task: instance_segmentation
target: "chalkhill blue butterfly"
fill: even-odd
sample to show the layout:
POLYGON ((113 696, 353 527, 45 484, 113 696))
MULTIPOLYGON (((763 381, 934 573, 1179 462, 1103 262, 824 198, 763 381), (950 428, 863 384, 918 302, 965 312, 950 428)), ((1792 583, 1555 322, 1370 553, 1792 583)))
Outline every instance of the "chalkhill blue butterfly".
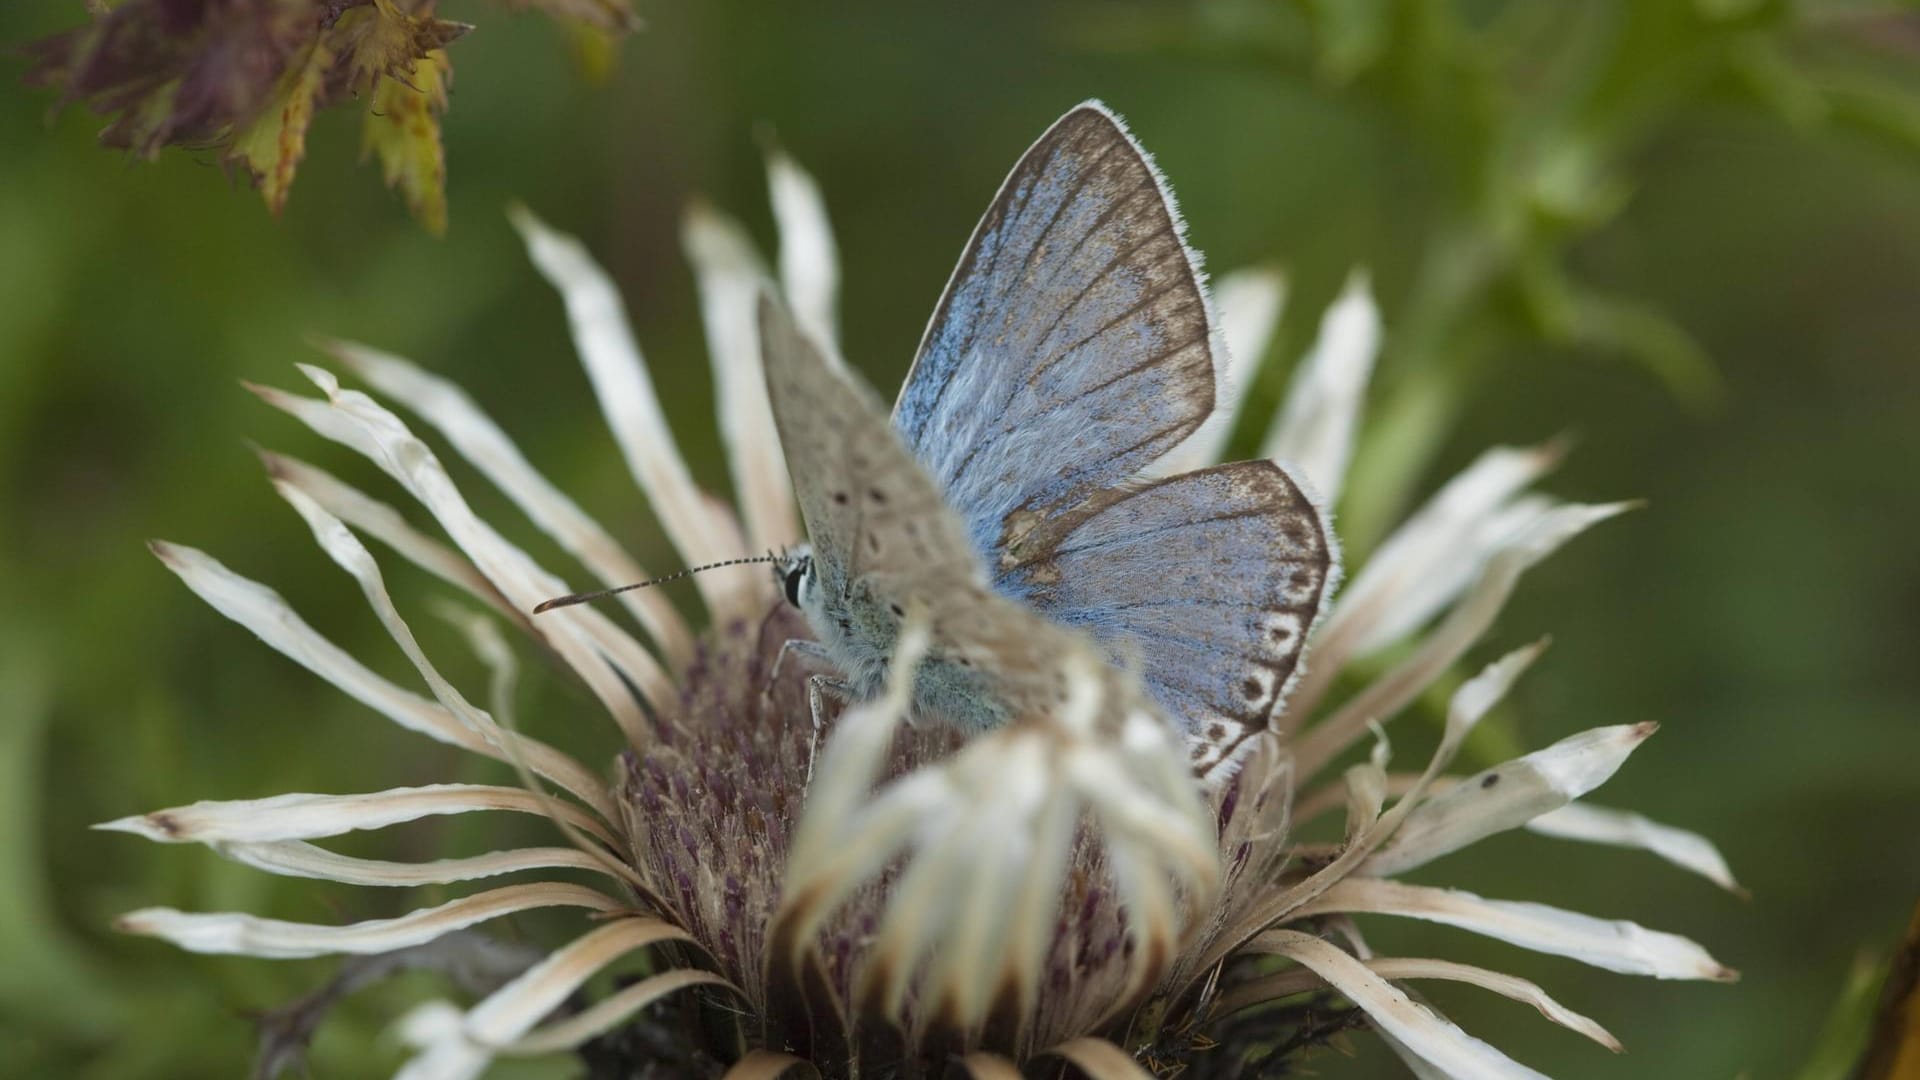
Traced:
POLYGON ((914 716, 977 732, 1054 708, 1064 695, 1064 658, 1090 638, 1117 667, 1132 671, 1166 717, 1186 733, 1196 774, 1214 783, 1230 775, 1242 750, 1280 708, 1336 565, 1322 515, 1285 470, 1268 460, 1228 464, 1164 478, 1143 478, 1147 468, 1194 432, 1213 411, 1223 348, 1184 229, 1160 175, 1114 113, 1091 101, 1062 116, 1019 160, 978 224, 931 320, 890 420, 873 391, 825 357, 769 299, 759 312, 769 398, 811 543, 777 558, 776 574, 787 599, 804 612, 817 640, 787 647, 822 658, 840 674, 811 678, 817 719, 822 691, 863 699, 878 693, 908 612, 925 610, 932 642, 914 681, 914 716))

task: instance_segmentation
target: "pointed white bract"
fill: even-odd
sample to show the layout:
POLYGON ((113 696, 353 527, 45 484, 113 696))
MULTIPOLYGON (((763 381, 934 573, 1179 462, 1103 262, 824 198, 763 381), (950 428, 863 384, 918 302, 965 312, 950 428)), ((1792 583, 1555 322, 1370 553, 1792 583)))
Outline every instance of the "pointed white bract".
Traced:
MULTIPOLYGON (((463 1015, 457 1024, 437 1020, 411 1025, 420 1052, 397 1076, 414 1080, 472 1080, 480 1075, 494 1054, 522 1037, 591 978, 624 955, 661 942, 690 940, 685 931, 655 918, 631 917, 613 920, 549 955, 463 1015)), ((447 1014, 435 1012, 429 1016, 450 1019, 447 1014)))
POLYGON ((1416 807, 1390 841, 1360 866, 1360 873, 1392 877, 1564 806, 1609 779, 1630 753, 1655 731, 1656 725, 1644 724, 1600 728, 1571 737, 1548 748, 1476 774, 1416 807))
POLYGON ((792 545, 801 535, 796 505, 768 398, 762 366, 756 312, 760 296, 769 291, 770 280, 744 229, 738 223, 701 203, 688 210, 682 229, 683 246, 695 271, 718 400, 720 430, 730 446, 729 462, 746 529, 747 544, 754 550, 776 550, 792 545))
POLYGON ((395 507, 371 497, 316 466, 289 456, 265 450, 258 452, 271 479, 301 491, 321 507, 356 530, 381 541, 412 564, 483 601, 514 622, 523 622, 526 614, 511 607, 469 561, 453 549, 413 527, 395 507))
POLYGON ((1260 455, 1290 466, 1312 486, 1327 509, 1337 506, 1363 407, 1364 395, 1381 342, 1381 318, 1364 271, 1355 271, 1341 295, 1324 314, 1317 339, 1297 369, 1284 406, 1261 448, 1260 455))
POLYGON ((221 613, 255 633, 270 646, 408 730, 491 757, 503 758, 510 740, 531 769, 610 818, 614 813, 603 783, 574 760, 537 741, 518 735, 496 739, 470 726, 438 704, 421 698, 383 679, 312 629, 273 590, 236 574, 207 554, 178 545, 155 541, 153 550, 195 593, 221 613))
POLYGON ((275 487, 307 523, 318 545, 344 570, 354 577, 367 601, 389 633, 428 684, 437 700, 469 729, 475 731, 492 744, 499 744, 499 730, 492 718, 472 705, 438 670, 426 656, 386 590, 383 578, 371 554, 345 525, 296 488, 282 484, 275 487))
POLYGON ((1347 772, 1348 825, 1345 843, 1339 854, 1322 868, 1251 903, 1203 952, 1197 970, 1205 970, 1224 960, 1234 948, 1288 918, 1356 871, 1368 856, 1397 831, 1419 805, 1423 794, 1450 762, 1477 721, 1500 700, 1522 672, 1545 649, 1541 642, 1503 657, 1457 689, 1449 705, 1447 728, 1425 771, 1394 807, 1381 813, 1385 793, 1386 740, 1379 738, 1372 760, 1347 772))
POLYGON ((840 275, 837 250, 824 199, 815 181, 791 156, 776 148, 768 154, 767 167, 772 208, 779 230, 779 268, 782 291, 802 329, 816 338, 830 358, 837 358, 839 351, 837 304, 840 275))
MULTIPOLYGON (((1464 654, 1490 627, 1523 573, 1583 529, 1631 507, 1626 503, 1599 505, 1566 505, 1542 515, 1494 553, 1477 581, 1445 617, 1406 658, 1302 736, 1296 749, 1304 773, 1310 774, 1358 738, 1369 722, 1397 714, 1464 654)), ((1316 704, 1331 683, 1330 675, 1314 676, 1326 668, 1312 667, 1294 695, 1303 705, 1316 704)))
POLYGON ((162 843, 260 842, 315 839, 387 827, 428 817, 484 811, 507 811, 544 815, 555 812, 575 827, 608 840, 613 836, 599 820, 567 804, 544 802, 535 794, 519 788, 466 784, 441 784, 348 795, 291 793, 250 800, 206 801, 97 824, 96 829, 131 833, 162 843))
MULTIPOLYGON (((488 688, 489 705, 496 727, 512 731, 517 727, 513 700, 519 677, 518 661, 494 620, 443 598, 437 598, 431 605, 433 612, 460 632, 489 673, 488 688)), ((517 767, 525 762, 514 760, 517 767)))
MULTIPOLYGON (((922 993, 936 1011, 949 1009, 959 1015, 980 1015, 999 966, 981 961, 1000 954, 1010 899, 1017 891, 1020 873, 1029 860, 1041 878, 1058 880, 1066 859, 1052 851, 1039 851, 1031 839, 1047 794, 1033 783, 1016 782, 1003 798, 972 816, 951 804, 922 823, 917 838, 919 853, 898 881, 874 942, 876 954, 892 958, 882 975, 870 974, 866 989, 885 1015, 899 1016, 911 984, 907 977, 924 958, 928 966, 922 993)), ((1020 746, 1004 762, 1019 775, 1035 776, 1034 746, 1020 746)))
POLYGON ((1736 881, 1723 855, 1709 839, 1692 832, 1654 822, 1639 814, 1576 802, 1527 821, 1527 831, 1556 838, 1647 850, 1674 865, 1697 874, 1731 892, 1745 896, 1745 891, 1736 881))
MULTIPOLYGON (((577 239, 552 230, 524 207, 516 207, 511 215, 536 266, 563 296, 578 348, 609 427, 661 525, 688 565, 747 554, 736 522, 713 499, 697 487, 679 451, 613 283, 577 239)), ((694 580, 710 612, 740 614, 758 579, 745 568, 698 575, 694 580)))
MULTIPOLYGON (((492 716, 472 705, 431 663, 394 605, 371 554, 347 528, 295 488, 282 484, 276 486, 308 523, 319 546, 358 581, 369 604, 444 707, 519 769, 530 794, 547 803, 516 740, 510 742, 492 716)), ((515 670, 512 659, 497 642, 490 624, 468 629, 469 637, 494 674, 492 696, 502 708, 508 703, 515 670)), ((580 847, 617 871, 623 866, 607 858, 592 842, 578 835, 567 810, 555 804, 545 809, 580 847)), ((613 819, 598 799, 590 802, 601 809, 601 820, 613 819)), ((609 833, 595 829, 602 839, 611 839, 609 833)))
MULTIPOLYGON (((301 371, 328 396, 327 422, 314 428, 323 435, 341 432, 341 441, 368 456, 428 509, 485 577, 517 608, 528 611, 544 600, 569 592, 562 580, 537 565, 524 551, 512 544, 474 513, 435 455, 398 418, 362 393, 342 390, 329 372, 302 364, 301 371)), ((656 660, 603 614, 585 606, 561 610, 535 624, 545 641, 569 663, 632 740, 644 740, 646 718, 629 687, 636 687, 652 701, 663 702, 672 696, 672 684, 656 660)), ((302 397, 298 416, 305 420, 314 411, 302 397)))
POLYGON ((1544 1075, 1515 1061, 1416 1002, 1358 960, 1329 943, 1296 931, 1278 930, 1263 936, 1255 947, 1287 956, 1313 971, 1366 1013, 1379 1030, 1436 1070, 1434 1075, 1463 1080, 1493 1080, 1497 1078, 1544 1080, 1544 1075))
MULTIPOLYGON (((1216 387, 1217 413, 1237 416, 1257 375, 1286 308, 1289 286, 1284 273, 1267 267, 1234 270, 1213 281, 1213 298, 1229 354, 1230 376, 1225 387, 1216 387)), ((1224 440, 1204 448, 1203 465, 1221 460, 1225 452, 1224 440)))
MULTIPOLYGON (((1357 957, 1372 973, 1390 981, 1433 979, 1468 983, 1534 1007, 1548 1020, 1581 1034, 1618 1054, 1624 1049, 1618 1040, 1595 1021, 1564 1006, 1531 981, 1474 966, 1441 960, 1413 958, 1374 958, 1362 955, 1357 957)), ((1324 989, 1327 984, 1313 969, 1303 968, 1261 977, 1242 986, 1222 998, 1217 1007, 1223 1013, 1231 1013, 1249 1005, 1265 1003, 1324 989)))
POLYGON ((462 882, 530 870, 570 869, 607 873, 602 863, 577 849, 556 847, 503 850, 468 858, 441 859, 423 863, 407 863, 349 857, 300 841, 238 842, 213 841, 208 845, 223 856, 270 873, 372 887, 404 887, 462 882))
POLYGON ((1487 900, 1467 892, 1354 876, 1335 885, 1296 913, 1301 918, 1327 913, 1395 915, 1446 924, 1535 951, 1571 958, 1606 970, 1665 979, 1735 980, 1737 973, 1716 961, 1699 945, 1676 935, 1650 930, 1625 920, 1606 920, 1529 902, 1487 900))
POLYGON ((1408 958, 1385 958, 1367 961, 1369 968, 1388 979, 1435 979, 1468 983, 1534 1007, 1548 1020, 1585 1036, 1615 1053, 1621 1053, 1624 1048, 1614 1036, 1593 1020, 1564 1006, 1531 981, 1474 966, 1440 960, 1408 958))
POLYGON ((1552 445, 1527 449, 1500 447, 1488 451, 1438 492, 1387 539, 1351 579, 1317 634, 1314 648, 1318 668, 1332 670, 1402 639, 1445 608, 1481 574, 1490 558, 1551 506, 1551 501, 1519 498, 1521 492, 1559 460, 1559 448, 1552 445))
POLYGON ((571 907, 600 912, 617 911, 621 905, 605 894, 583 886, 558 881, 509 886, 469 896, 395 918, 373 920, 341 926, 302 924, 235 913, 186 913, 166 908, 141 909, 122 916, 113 925, 122 932, 162 938, 182 949, 199 953, 244 955, 265 958, 299 958, 343 954, 378 954, 422 944, 448 933, 519 912, 546 907, 571 907))
MULTIPOLYGON (((504 431, 458 386, 398 357, 350 341, 327 342, 328 352, 381 393, 402 403, 438 430, 456 450, 514 502, 532 522, 590 570, 604 585, 613 586, 646 579, 649 575, 604 528, 532 466, 504 431)), ((693 648, 691 631, 666 598, 649 590, 622 593, 620 598, 676 668, 689 660, 693 648)))
POLYGON ((738 990, 721 977, 708 972, 690 969, 673 969, 635 982, 567 1018, 545 1026, 499 1048, 500 1055, 527 1056, 551 1054, 578 1048, 587 1042, 610 1032, 662 998, 682 990, 698 987, 729 991, 729 996, 738 996, 738 990))

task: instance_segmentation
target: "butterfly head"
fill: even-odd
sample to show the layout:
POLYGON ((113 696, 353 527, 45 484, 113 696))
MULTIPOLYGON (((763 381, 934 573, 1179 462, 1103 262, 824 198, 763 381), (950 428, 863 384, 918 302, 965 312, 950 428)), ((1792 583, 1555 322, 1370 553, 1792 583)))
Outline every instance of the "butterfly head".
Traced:
POLYGON ((803 612, 811 607, 818 581, 816 566, 810 546, 803 544, 777 555, 772 564, 776 582, 789 603, 803 612))

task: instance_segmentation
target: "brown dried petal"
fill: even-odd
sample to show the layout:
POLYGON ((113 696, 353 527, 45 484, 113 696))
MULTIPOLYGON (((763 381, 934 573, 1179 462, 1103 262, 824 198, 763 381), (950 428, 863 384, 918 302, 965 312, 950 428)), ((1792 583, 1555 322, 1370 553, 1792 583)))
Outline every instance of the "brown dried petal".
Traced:
MULTIPOLYGON (((333 85, 356 94, 379 90, 382 78, 392 78, 412 82, 415 63, 440 50, 469 30, 471 26, 433 18, 428 5, 427 13, 417 16, 402 8, 393 0, 375 0, 371 3, 342 12, 325 34, 338 59, 333 75, 333 85)), ((416 88, 432 93, 432 89, 418 82, 416 88)))
POLYGON ((27 47, 36 64, 27 75, 29 83, 61 87, 63 103, 82 102, 114 117, 102 137, 104 142, 150 156, 164 145, 211 143, 250 123, 268 103, 286 71, 317 34, 322 0, 127 0, 86 27, 48 38, 27 47))

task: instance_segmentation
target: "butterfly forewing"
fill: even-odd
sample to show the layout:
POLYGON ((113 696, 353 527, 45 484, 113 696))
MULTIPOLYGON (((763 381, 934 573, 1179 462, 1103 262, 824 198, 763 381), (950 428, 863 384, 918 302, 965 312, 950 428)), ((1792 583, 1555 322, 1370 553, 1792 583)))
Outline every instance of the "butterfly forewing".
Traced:
POLYGON ((1064 697, 1066 656, 1093 646, 990 589, 957 517, 892 429, 882 405, 863 384, 831 366, 778 306, 763 300, 759 316, 770 399, 827 598, 823 614, 836 625, 824 628, 856 689, 873 692, 907 610, 918 606, 931 617, 932 646, 915 679, 915 707, 971 732, 1025 717, 1045 717, 1064 697))
POLYGON ((982 218, 931 321, 894 414, 901 435, 963 518, 975 549, 985 553, 997 546, 1009 522, 1067 507, 1133 476, 1200 425, 1214 405, 1213 333, 1201 282, 1175 213, 1150 162, 1113 115, 1092 102, 1063 116, 1021 159, 982 218))
POLYGON ((980 580, 979 563, 954 514, 887 424, 883 406, 866 385, 836 369, 772 299, 762 298, 759 315, 770 403, 817 561, 830 582, 870 575, 903 575, 931 581, 980 580))
POLYGON ((1228 466, 1135 487, 1140 471, 1195 429, 1214 408, 1214 334, 1202 283, 1169 196, 1143 152, 1107 110, 1089 103, 1064 116, 1022 157, 983 218, 940 303, 895 410, 895 424, 966 524, 968 539, 987 561, 995 590, 1096 639, 1116 662, 1137 670, 1167 713, 1190 735, 1197 771, 1215 778, 1230 771, 1244 741, 1265 728, 1285 695, 1336 564, 1317 510, 1283 471, 1267 462, 1228 466))

